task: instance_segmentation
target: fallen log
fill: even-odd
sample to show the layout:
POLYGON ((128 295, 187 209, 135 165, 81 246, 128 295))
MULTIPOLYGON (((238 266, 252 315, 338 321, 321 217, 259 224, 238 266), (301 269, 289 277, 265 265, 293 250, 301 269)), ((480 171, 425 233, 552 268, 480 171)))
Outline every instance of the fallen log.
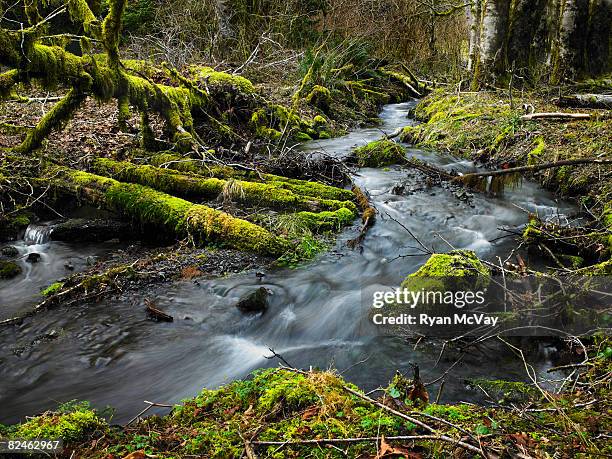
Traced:
POLYGON ((521 177, 521 173, 529 172, 533 173, 538 171, 566 166, 573 166, 587 164, 612 165, 612 160, 595 158, 587 158, 564 160, 534 165, 519 166, 510 168, 464 174, 453 174, 443 169, 414 158, 408 158, 405 164, 419 170, 429 176, 441 181, 451 181, 481 191, 501 192, 506 186, 518 183, 521 177))
POLYGON ((548 113, 533 113, 521 116, 521 120, 527 121, 529 120, 544 119, 559 120, 574 119, 579 120, 590 119, 592 115, 585 113, 571 113, 553 112, 548 113))
POLYGON ((352 190, 356 197, 357 202, 362 212, 362 225, 360 229, 359 234, 356 238, 347 241, 347 246, 354 248, 360 245, 366 235, 368 230, 375 222, 376 210, 371 204, 366 194, 357 185, 353 185, 352 190))
POLYGON ((91 170, 101 175, 108 176, 120 181, 141 184, 171 194, 188 198, 213 199, 226 194, 228 199, 251 205, 260 205, 278 209, 293 209, 317 212, 323 210, 337 210, 344 207, 356 213, 356 205, 351 201, 341 201, 297 194, 274 183, 263 183, 232 179, 228 180, 216 178, 204 178, 199 176, 180 173, 172 170, 146 165, 138 165, 127 162, 119 162, 104 158, 95 158, 90 165, 91 170))
POLYGON ((562 96, 554 102, 560 107, 573 107, 580 108, 603 109, 612 109, 612 95, 598 94, 578 94, 570 96, 562 96))
POLYGON ((181 238, 188 237, 196 243, 203 243, 215 241, 232 248, 273 256, 281 256, 289 247, 289 243, 283 238, 276 236, 260 226, 203 205, 193 203, 167 194, 146 186, 120 182, 114 179, 59 166, 48 168, 47 175, 57 189, 77 196, 94 204, 119 213, 131 219, 146 231, 155 232, 161 231, 181 238))
POLYGON ((296 194, 306 196, 314 196, 326 199, 349 200, 353 199, 353 193, 349 190, 332 186, 319 182, 290 178, 268 173, 260 173, 253 171, 236 170, 229 166, 219 166, 206 160, 190 158, 168 153, 160 153, 149 158, 149 162, 153 165, 163 168, 192 173, 205 177, 212 177, 224 179, 232 178, 271 184, 291 191, 296 194))

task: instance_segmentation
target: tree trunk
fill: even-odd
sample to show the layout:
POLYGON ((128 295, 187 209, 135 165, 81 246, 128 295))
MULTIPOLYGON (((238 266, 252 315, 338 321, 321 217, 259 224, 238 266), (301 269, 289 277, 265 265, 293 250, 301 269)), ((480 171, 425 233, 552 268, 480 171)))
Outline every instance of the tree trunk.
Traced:
POLYGON ((558 57, 554 67, 552 81, 554 83, 559 83, 568 80, 572 81, 576 79, 583 65, 583 59, 586 40, 588 20, 589 0, 564 0, 561 13, 559 31, 558 57))
POLYGON ((141 185, 123 183, 113 179, 63 167, 51 167, 48 171, 49 180, 58 188, 109 210, 117 212, 131 219, 145 230, 153 232, 162 232, 183 238, 187 237, 198 243, 219 242, 229 247, 267 255, 280 256, 289 248, 288 242, 257 225, 203 205, 195 204, 141 185))
POLYGON ((196 200, 207 199, 209 200, 227 196, 228 200, 244 203, 253 206, 262 206, 277 209, 293 209, 317 212, 325 210, 338 210, 345 207, 356 215, 357 209, 353 202, 322 198, 314 194, 310 195, 300 194, 277 184, 260 183, 242 180, 227 180, 216 178, 207 178, 184 174, 172 170, 146 165, 137 165, 127 162, 119 162, 104 158, 96 158, 91 163, 91 168, 95 173, 122 181, 144 185, 166 193, 196 200))
POLYGON ((479 57, 480 35, 480 30, 482 14, 482 5, 480 0, 474 0, 469 10, 470 29, 469 50, 467 67, 468 71, 473 71, 476 65, 476 62, 479 57))
POLYGON ((585 69, 588 75, 597 75, 612 72, 612 61, 610 52, 612 32, 612 0, 592 0, 589 15, 589 30, 586 47, 586 60, 585 69))
POLYGON ((488 81, 494 79, 496 75, 500 75, 505 63, 505 44, 507 37, 510 7, 510 0, 487 0, 484 7, 480 39, 480 55, 478 73, 477 77, 482 81, 488 81))

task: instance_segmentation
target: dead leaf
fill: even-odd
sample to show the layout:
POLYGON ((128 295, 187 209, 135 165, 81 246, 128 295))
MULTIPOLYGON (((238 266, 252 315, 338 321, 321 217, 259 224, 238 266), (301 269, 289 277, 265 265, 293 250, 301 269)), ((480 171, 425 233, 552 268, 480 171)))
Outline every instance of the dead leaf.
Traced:
POLYGON ((312 406, 305 411, 302 416, 302 420, 307 420, 313 417, 318 414, 319 408, 316 406, 312 406))
POLYGON ((144 450, 139 450, 134 452, 133 452, 123 458, 124 459, 145 459, 146 457, 144 450))
POLYGON ((407 449, 403 447, 395 447, 386 442, 384 436, 381 436, 381 442, 379 452, 375 458, 376 459, 381 459, 385 457, 401 456, 406 459, 420 459, 422 458, 421 454, 412 452, 407 449))
POLYGON ((189 266, 184 268, 183 268, 181 272, 181 277, 184 279, 190 280, 194 278, 198 277, 202 275, 202 272, 195 266, 189 266))

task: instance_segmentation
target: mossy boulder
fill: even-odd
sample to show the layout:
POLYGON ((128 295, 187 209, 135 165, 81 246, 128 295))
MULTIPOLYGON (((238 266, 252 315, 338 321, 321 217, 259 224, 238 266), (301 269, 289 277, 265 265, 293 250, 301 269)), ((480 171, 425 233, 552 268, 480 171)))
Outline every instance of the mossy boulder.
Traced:
POLYGON ((481 262, 473 251, 465 250, 456 250, 445 254, 433 254, 419 270, 409 276, 402 282, 401 287, 405 289, 416 291, 423 289, 431 291, 481 290, 489 284, 490 270, 481 262))
POLYGON ((21 273, 22 271, 21 267, 15 263, 11 261, 4 261, 0 260, 0 279, 10 279, 15 277, 21 273))
POLYGON ((0 240, 11 240, 16 238, 22 230, 24 230, 32 221, 34 215, 29 212, 19 212, 13 215, 4 217, 0 217, 0 240))
POLYGON ((354 152, 359 167, 383 167, 395 164, 402 164, 405 160, 405 152, 402 146, 395 142, 385 139, 375 141, 371 142, 366 145, 357 148, 354 152))

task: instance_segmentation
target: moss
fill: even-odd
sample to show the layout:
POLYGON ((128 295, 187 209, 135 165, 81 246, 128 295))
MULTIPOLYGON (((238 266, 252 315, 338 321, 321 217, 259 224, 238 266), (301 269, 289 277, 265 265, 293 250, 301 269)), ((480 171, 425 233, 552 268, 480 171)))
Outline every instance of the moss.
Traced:
POLYGON ((419 270, 407 277, 401 284, 401 288, 417 291, 423 289, 433 291, 462 290, 481 290, 489 284, 490 270, 481 262, 473 251, 465 250, 457 250, 444 254, 433 254, 419 270))
MULTIPOLYGON (((103 158, 98 158, 91 162, 91 170, 104 175, 111 176, 119 180, 137 183, 148 186, 161 191, 187 197, 214 199, 227 192, 230 182, 226 180, 215 178, 204 178, 194 175, 188 175, 152 166, 141 166, 125 162, 118 162, 103 158)), ((349 201, 340 201, 332 199, 325 199, 312 196, 297 194, 285 186, 276 186, 278 182, 266 183, 252 182, 241 180, 233 180, 230 187, 234 190, 231 194, 231 199, 248 204, 266 206, 283 209, 292 208, 311 210, 318 208, 325 210, 337 210, 344 207, 355 210, 355 205, 349 201)), ((309 188, 316 192, 315 186, 309 188)))
POLYGON ((34 216, 32 213, 25 211, 19 211, 11 215, 7 215, 3 217, 0 217, 0 240, 11 239, 15 238, 16 236, 30 224, 34 216))
POLYGON ((47 287, 40 292, 44 296, 51 296, 59 292, 63 288, 64 284, 63 282, 55 282, 47 287))
POLYGON ((339 231, 342 227, 351 223, 355 217, 354 212, 344 207, 334 211, 325 211, 316 213, 310 212, 299 212, 295 215, 310 229, 316 231, 339 231))
POLYGON ((224 72, 216 71, 210 67, 196 66, 192 66, 187 69, 190 74, 196 81, 206 83, 204 84, 209 85, 236 89, 242 93, 247 94, 254 94, 256 91, 251 81, 243 77, 224 72))
POLYGON ((57 168, 50 171, 62 174, 57 183, 61 187, 68 187, 90 201, 99 204, 128 216, 144 228, 153 228, 183 237, 190 237, 198 243, 209 242, 218 242, 234 248, 270 255, 279 255, 288 249, 288 242, 275 236, 261 227, 254 224, 203 205, 194 204, 188 201, 169 195, 146 186, 119 182, 113 179, 99 176, 85 172, 57 168))
POLYGON ((81 104, 85 97, 79 90, 73 88, 40 119, 35 128, 29 131, 24 140, 15 150, 21 153, 27 153, 39 147, 51 132, 55 128, 59 127, 63 123, 67 122, 71 116, 81 104))
POLYGON ((20 266, 13 262, 9 261, 0 260, 0 279, 10 279, 15 277, 20 274, 22 270, 20 266))
POLYGON ((480 390, 484 390, 488 395, 501 403, 519 403, 537 399, 542 396, 538 389, 525 383, 521 382, 501 380, 490 380, 481 378, 473 379, 467 381, 468 385, 480 390))
POLYGON ((382 167, 394 164, 402 164, 405 160, 405 152, 402 146, 390 140, 383 139, 371 142, 366 145, 357 148, 354 152, 357 159, 357 164, 361 167, 382 167))
POLYGON ((296 140, 301 142, 313 140, 312 137, 308 134, 304 132, 298 132, 294 137, 296 140))
POLYGON ((529 152, 528 157, 528 164, 535 164, 540 158, 544 152, 546 147, 546 144, 544 140, 540 135, 534 140, 534 148, 529 152))
POLYGON ((174 154, 162 153, 148 159, 153 164, 159 166, 163 165, 167 168, 184 172, 190 172, 200 176, 221 178, 230 179, 228 178, 244 179, 253 182, 261 182, 273 185, 276 187, 288 190, 298 195, 319 198, 342 201, 347 201, 353 199, 353 195, 351 191, 317 182, 291 178, 281 176, 272 174, 236 170, 229 167, 209 165, 197 160, 182 157, 174 154))
POLYGON ((103 433, 109 430, 106 422, 98 416, 96 412, 83 405, 79 405, 72 411, 66 413, 54 412, 48 412, 36 417, 31 418, 26 422, 19 425, 14 430, 13 437, 23 439, 61 439, 65 442, 70 442, 85 441, 95 433, 103 433))
POLYGON ((328 109, 333 99, 332 98, 331 93, 329 89, 323 86, 315 85, 309 93, 305 98, 306 102, 324 111, 330 110, 328 109))

